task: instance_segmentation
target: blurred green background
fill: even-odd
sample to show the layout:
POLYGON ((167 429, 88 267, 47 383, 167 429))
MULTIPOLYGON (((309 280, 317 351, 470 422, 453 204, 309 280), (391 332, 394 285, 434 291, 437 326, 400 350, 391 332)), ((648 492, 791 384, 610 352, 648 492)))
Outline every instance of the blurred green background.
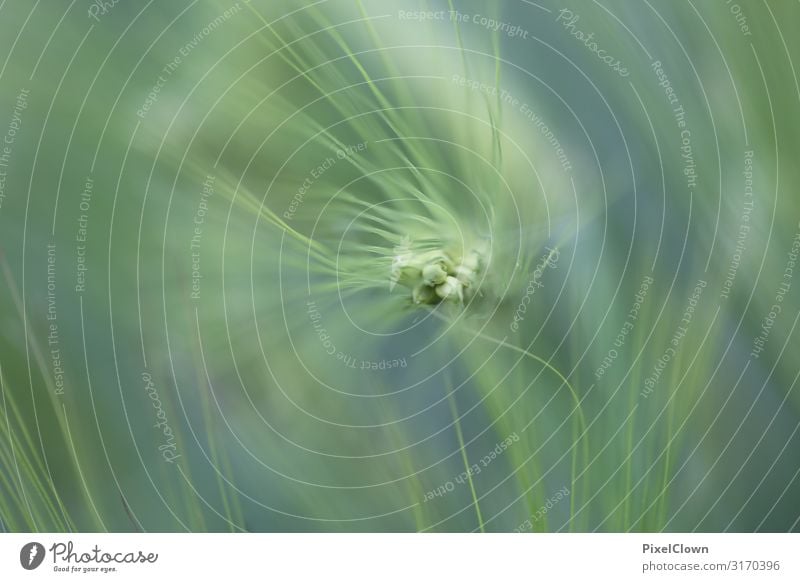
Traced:
POLYGON ((796 71, 800 4, 780 1, 576 2, 273 1, 61 2, 0 1, 0 507, 0 531, 798 531, 800 503, 798 305, 800 87, 796 71), (476 301, 430 309, 409 304, 408 290, 388 290, 394 239, 412 234, 490 241, 493 250, 476 301))

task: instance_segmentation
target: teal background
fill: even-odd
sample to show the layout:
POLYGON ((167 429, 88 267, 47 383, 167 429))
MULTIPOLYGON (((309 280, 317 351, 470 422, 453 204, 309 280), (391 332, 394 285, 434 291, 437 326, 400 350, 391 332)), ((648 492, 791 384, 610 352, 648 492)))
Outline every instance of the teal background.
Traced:
POLYGON ((800 92, 797 75, 799 4, 792 2, 542 2, 238 1, 120 2, 91 18, 92 2, 0 1, 0 140, 14 128, 0 204, 0 530, 16 531, 798 531, 800 483, 796 251, 800 227, 798 148, 800 92), (391 232, 491 238, 494 249, 481 300, 465 309, 413 309, 403 291, 387 292, 391 247, 377 225, 391 232), (687 181, 682 135, 653 62, 659 61, 686 114, 696 182, 687 181), (510 325, 546 247, 558 247, 558 265, 546 271, 517 330, 510 325), (577 28, 625 65, 630 75, 621 77, 573 34, 577 28), (86 214, 86 286, 78 292, 79 219, 86 214), (199 297, 193 297, 192 237, 200 217, 199 297), (447 19, 419 22, 398 16, 412 10, 445 11, 447 19), (484 27, 476 15, 521 27, 516 37, 484 27), (628 315, 645 278, 652 280, 632 328, 628 315), (508 92, 509 100, 458 84, 456 77, 508 92), (308 176, 314 180, 289 218, 285 214, 308 176), (58 349, 65 386, 56 386, 52 349, 58 349), (688 306, 695 309, 688 329, 672 344, 688 306), (580 17, 569 30, 557 19, 562 8, 580 17), (336 150, 363 143, 363 152, 338 160, 336 150), (425 223, 434 204, 452 219, 425 223), (522 103, 538 115, 551 136, 521 111, 522 103), (93 181, 89 207, 80 208, 87 177, 93 181), (555 138, 571 163, 566 171, 552 143, 555 138), (206 177, 213 176, 213 194, 202 196, 206 177), (56 248, 48 282, 48 244, 56 248), (690 301, 699 280, 706 284, 697 300, 690 301), (316 170, 329 156, 337 161, 321 173, 316 170), (450 10, 469 16, 457 26, 450 10), (47 342, 55 320, 58 344, 47 342), (670 361, 654 372, 670 346, 670 361))

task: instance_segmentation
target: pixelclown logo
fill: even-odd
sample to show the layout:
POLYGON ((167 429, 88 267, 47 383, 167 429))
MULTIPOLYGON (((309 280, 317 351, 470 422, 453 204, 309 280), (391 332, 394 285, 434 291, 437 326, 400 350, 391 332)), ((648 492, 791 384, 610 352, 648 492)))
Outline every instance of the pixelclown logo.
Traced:
POLYGON ((20 562, 23 568, 27 570, 33 570, 40 566, 45 557, 45 549, 42 544, 35 542, 31 542, 24 545, 20 553, 20 562))

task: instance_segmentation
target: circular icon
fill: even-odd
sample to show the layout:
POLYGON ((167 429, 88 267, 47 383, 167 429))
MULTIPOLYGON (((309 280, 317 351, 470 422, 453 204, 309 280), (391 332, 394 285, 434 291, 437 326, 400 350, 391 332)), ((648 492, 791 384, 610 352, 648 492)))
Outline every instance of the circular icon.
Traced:
POLYGON ((20 553, 20 562, 23 568, 27 570, 32 570, 41 565, 45 557, 45 549, 43 545, 37 542, 31 542, 24 545, 20 553))

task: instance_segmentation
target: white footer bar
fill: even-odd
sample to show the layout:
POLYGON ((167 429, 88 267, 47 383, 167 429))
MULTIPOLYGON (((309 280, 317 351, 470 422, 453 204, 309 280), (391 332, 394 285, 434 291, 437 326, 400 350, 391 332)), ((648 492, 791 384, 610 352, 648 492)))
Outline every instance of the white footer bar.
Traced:
POLYGON ((800 534, 791 534, 306 534, 0 534, 0 580, 166 580, 174 577, 201 576, 203 580, 304 580, 345 581, 509 580, 522 579, 561 580, 730 580, 769 581, 800 580, 800 534))

